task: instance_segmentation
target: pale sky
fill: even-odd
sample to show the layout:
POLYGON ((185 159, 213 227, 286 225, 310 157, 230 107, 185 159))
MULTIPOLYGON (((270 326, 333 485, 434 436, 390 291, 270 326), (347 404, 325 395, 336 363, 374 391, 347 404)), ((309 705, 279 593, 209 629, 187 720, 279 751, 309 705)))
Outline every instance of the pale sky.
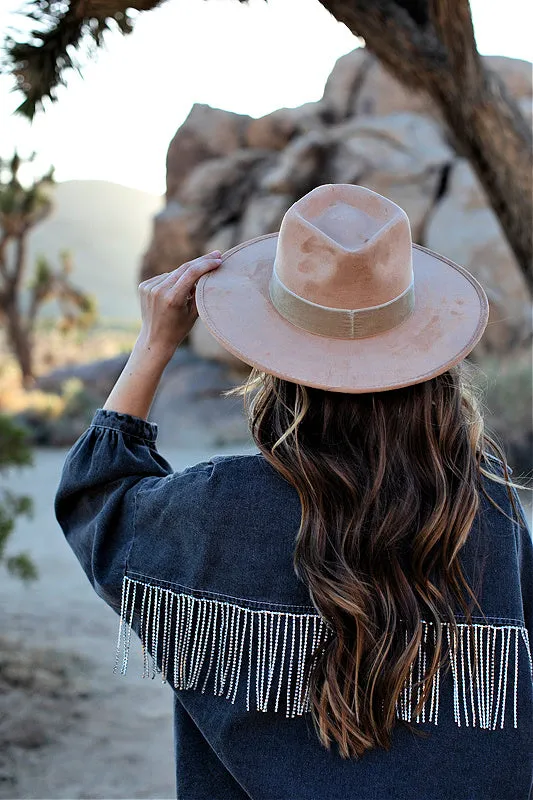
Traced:
MULTIPOLYGON (((110 35, 106 50, 84 65, 83 78, 71 72, 67 88, 59 89, 59 101, 37 115, 32 125, 12 114, 21 97, 11 92, 12 81, 0 75, 0 155, 9 156, 16 145, 22 156, 37 150, 43 170, 53 163, 58 181, 74 179, 103 179, 159 194, 165 190, 165 159, 169 141, 195 102, 259 117, 280 107, 291 107, 320 99, 326 79, 337 58, 355 48, 359 41, 315 0, 252 0, 245 6, 235 0, 169 0, 160 8, 140 15, 131 36, 110 35)), ((503 7, 500 0, 470 0, 479 52, 532 60, 533 3, 529 0, 506 0, 503 7)), ((3 0, 0 15, 0 31, 17 21, 9 12, 21 7, 23 0, 3 0)))

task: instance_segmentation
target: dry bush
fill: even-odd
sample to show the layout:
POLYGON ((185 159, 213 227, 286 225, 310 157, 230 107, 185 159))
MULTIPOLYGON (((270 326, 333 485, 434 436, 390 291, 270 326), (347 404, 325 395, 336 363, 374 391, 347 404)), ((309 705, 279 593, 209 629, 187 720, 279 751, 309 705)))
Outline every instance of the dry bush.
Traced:
POLYGON ((509 353, 505 356, 485 358, 479 365, 486 380, 484 388, 485 398, 485 411, 487 427, 503 445, 510 465, 516 474, 526 474, 530 476, 533 468, 533 376, 532 351, 529 347, 509 353))
MULTIPOLYGON (((38 389, 26 390, 21 383, 19 370, 4 341, 0 340, 0 411, 12 416, 27 432, 31 444, 47 446, 70 446, 87 426, 96 407, 104 400, 76 379, 70 379, 63 384, 61 393, 45 392, 38 389)), ((73 332, 63 334, 50 324, 41 326, 36 340, 35 353, 36 375, 43 375, 52 370, 109 358, 131 350, 138 331, 138 324, 126 325, 118 323, 114 326, 104 327, 100 326, 87 333, 73 332)))

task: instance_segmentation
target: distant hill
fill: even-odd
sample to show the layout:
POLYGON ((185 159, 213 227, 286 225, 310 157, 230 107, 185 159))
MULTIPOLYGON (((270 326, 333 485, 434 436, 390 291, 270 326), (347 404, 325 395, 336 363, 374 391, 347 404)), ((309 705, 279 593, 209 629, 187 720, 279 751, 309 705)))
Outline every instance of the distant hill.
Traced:
POLYGON ((60 250, 67 249, 72 252, 74 264, 72 279, 76 285, 95 295, 101 316, 130 321, 138 317, 139 311, 136 288, 140 259, 149 242, 151 233, 151 217, 164 205, 161 197, 138 190, 103 181, 79 181, 59 182, 54 188, 55 208, 51 217, 37 227, 29 241, 28 274, 31 274, 33 261, 38 254, 44 254, 52 264, 57 264, 60 250))

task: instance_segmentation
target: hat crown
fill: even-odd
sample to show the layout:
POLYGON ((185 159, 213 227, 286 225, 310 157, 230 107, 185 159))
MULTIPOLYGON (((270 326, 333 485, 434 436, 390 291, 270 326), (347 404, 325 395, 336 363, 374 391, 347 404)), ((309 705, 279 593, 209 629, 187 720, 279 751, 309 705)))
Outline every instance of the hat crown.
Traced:
POLYGON ((482 287, 468 271, 441 255, 411 242, 410 224, 404 211, 390 200, 363 187, 350 184, 331 184, 317 187, 292 205, 285 213, 279 233, 268 234, 240 243, 224 254, 221 269, 207 272, 196 284, 196 301, 199 314, 218 343, 248 364, 284 380, 329 391, 359 393, 390 390, 430 380, 466 357, 481 337, 488 321, 488 300, 482 287))
POLYGON ((363 309, 387 303, 401 295, 410 285, 413 279, 411 230, 408 218, 404 211, 393 202, 366 188, 350 184, 330 184, 317 187, 291 206, 283 218, 279 234, 274 268, 279 279, 290 291, 312 303, 336 309, 363 309))

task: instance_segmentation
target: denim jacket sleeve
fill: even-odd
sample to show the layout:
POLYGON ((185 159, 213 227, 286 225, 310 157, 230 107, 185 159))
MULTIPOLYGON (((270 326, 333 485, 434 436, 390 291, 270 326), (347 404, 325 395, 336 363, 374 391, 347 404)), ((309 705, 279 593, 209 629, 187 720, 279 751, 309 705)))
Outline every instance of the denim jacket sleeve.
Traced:
POLYGON ((97 409, 90 426, 80 437, 70 450, 65 461, 55 499, 55 514, 69 544, 74 552, 97 594, 120 614, 122 585, 128 556, 133 542, 136 497, 139 490, 171 475, 178 477, 194 471, 196 467, 191 467, 178 474, 156 449, 157 425, 127 414, 97 409))

